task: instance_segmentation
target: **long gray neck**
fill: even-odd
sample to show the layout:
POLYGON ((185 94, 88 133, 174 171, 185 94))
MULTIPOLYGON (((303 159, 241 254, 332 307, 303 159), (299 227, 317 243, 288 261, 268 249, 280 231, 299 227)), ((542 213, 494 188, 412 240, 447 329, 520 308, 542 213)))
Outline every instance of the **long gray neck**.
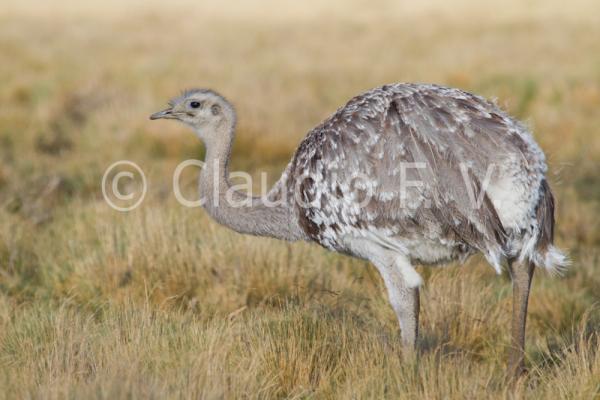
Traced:
MULTIPOLYGON (((231 187, 228 180, 229 172, 229 162, 234 134, 233 135, 234 126, 224 126, 215 131, 213 138, 229 138, 229 140, 216 140, 211 143, 206 143, 207 149, 205 163, 200 175, 200 194, 204 201, 204 207, 212 218, 221 224, 230 228, 240 233, 271 237, 291 241, 304 239, 305 235, 299 225, 294 210, 292 200, 279 201, 275 203, 273 196, 267 196, 268 200, 237 191, 231 187)), ((275 192, 270 190, 269 194, 275 192)))

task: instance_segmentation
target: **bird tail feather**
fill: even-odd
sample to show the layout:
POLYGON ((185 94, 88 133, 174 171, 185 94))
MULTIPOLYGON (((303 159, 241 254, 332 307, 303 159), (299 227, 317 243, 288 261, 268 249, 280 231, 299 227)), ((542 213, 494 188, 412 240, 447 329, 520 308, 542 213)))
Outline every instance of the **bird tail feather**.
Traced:
POLYGON ((523 261, 527 260, 537 266, 544 268, 552 275, 562 275, 568 268, 571 263, 567 255, 553 244, 554 236, 554 211, 555 205, 553 196, 547 181, 541 181, 540 196, 536 211, 536 217, 538 225, 536 232, 530 238, 521 249, 519 261, 523 261))

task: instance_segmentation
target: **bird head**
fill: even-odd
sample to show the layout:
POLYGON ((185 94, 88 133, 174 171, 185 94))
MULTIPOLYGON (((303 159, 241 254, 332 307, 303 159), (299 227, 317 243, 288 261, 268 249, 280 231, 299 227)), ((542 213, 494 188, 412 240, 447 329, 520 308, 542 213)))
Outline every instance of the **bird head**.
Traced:
POLYGON ((174 119, 182 122, 193 128, 201 139, 205 141, 213 141, 215 133, 223 128, 230 132, 235 125, 235 112, 232 105, 222 96, 215 92, 209 89, 193 89, 185 91, 182 95, 169 100, 169 107, 150 116, 150 120, 163 119, 174 119))

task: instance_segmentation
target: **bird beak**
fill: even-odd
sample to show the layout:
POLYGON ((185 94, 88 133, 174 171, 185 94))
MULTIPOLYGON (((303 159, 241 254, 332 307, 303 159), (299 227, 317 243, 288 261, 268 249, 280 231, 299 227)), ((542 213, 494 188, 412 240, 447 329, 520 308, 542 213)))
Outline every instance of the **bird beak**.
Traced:
POLYGON ((169 108, 164 110, 157 112, 153 114, 149 117, 151 120, 162 119, 172 119, 177 117, 172 113, 172 108, 169 108))

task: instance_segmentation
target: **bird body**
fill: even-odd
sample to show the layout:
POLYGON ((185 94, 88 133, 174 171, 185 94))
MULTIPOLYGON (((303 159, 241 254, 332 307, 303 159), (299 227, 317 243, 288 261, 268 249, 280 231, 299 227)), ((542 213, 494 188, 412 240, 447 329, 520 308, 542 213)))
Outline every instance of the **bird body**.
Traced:
POLYGON ((294 202, 299 223, 306 237, 331 250, 358 255, 351 247, 349 239, 361 238, 408 258, 411 263, 436 264, 465 258, 478 251, 482 252, 493 267, 500 273, 503 258, 517 258, 530 261, 554 271, 560 268, 564 261, 544 234, 554 223, 552 213, 536 213, 541 205, 552 205, 552 195, 545 179, 546 167, 544 154, 523 125, 508 116, 493 103, 461 90, 422 84, 393 84, 374 89, 352 99, 329 118, 311 131, 300 145, 275 190, 287 190, 287 199, 298 195, 302 201, 294 202))
POLYGON ((554 221, 554 200, 546 178, 545 156, 524 125, 509 116, 492 102, 464 91, 435 85, 400 83, 376 88, 357 96, 310 132, 301 143, 281 177, 265 197, 250 197, 233 189, 228 180, 229 159, 235 134, 236 116, 232 105, 215 91, 204 89, 191 90, 172 100, 169 108, 152 115, 151 119, 176 119, 191 126, 207 147, 205 164, 200 177, 200 192, 206 200, 205 208, 216 221, 239 232, 288 240, 306 240, 315 242, 328 249, 371 261, 382 275, 392 307, 397 315, 405 349, 414 349, 418 335, 419 288, 423 280, 414 268, 415 264, 440 264, 455 260, 463 260, 480 251, 499 274, 504 263, 512 278, 514 299, 510 372, 515 376, 523 370, 525 322, 530 285, 535 265, 556 273, 568 265, 567 257, 553 245, 554 221), (245 206, 231 205, 240 200, 245 206))

